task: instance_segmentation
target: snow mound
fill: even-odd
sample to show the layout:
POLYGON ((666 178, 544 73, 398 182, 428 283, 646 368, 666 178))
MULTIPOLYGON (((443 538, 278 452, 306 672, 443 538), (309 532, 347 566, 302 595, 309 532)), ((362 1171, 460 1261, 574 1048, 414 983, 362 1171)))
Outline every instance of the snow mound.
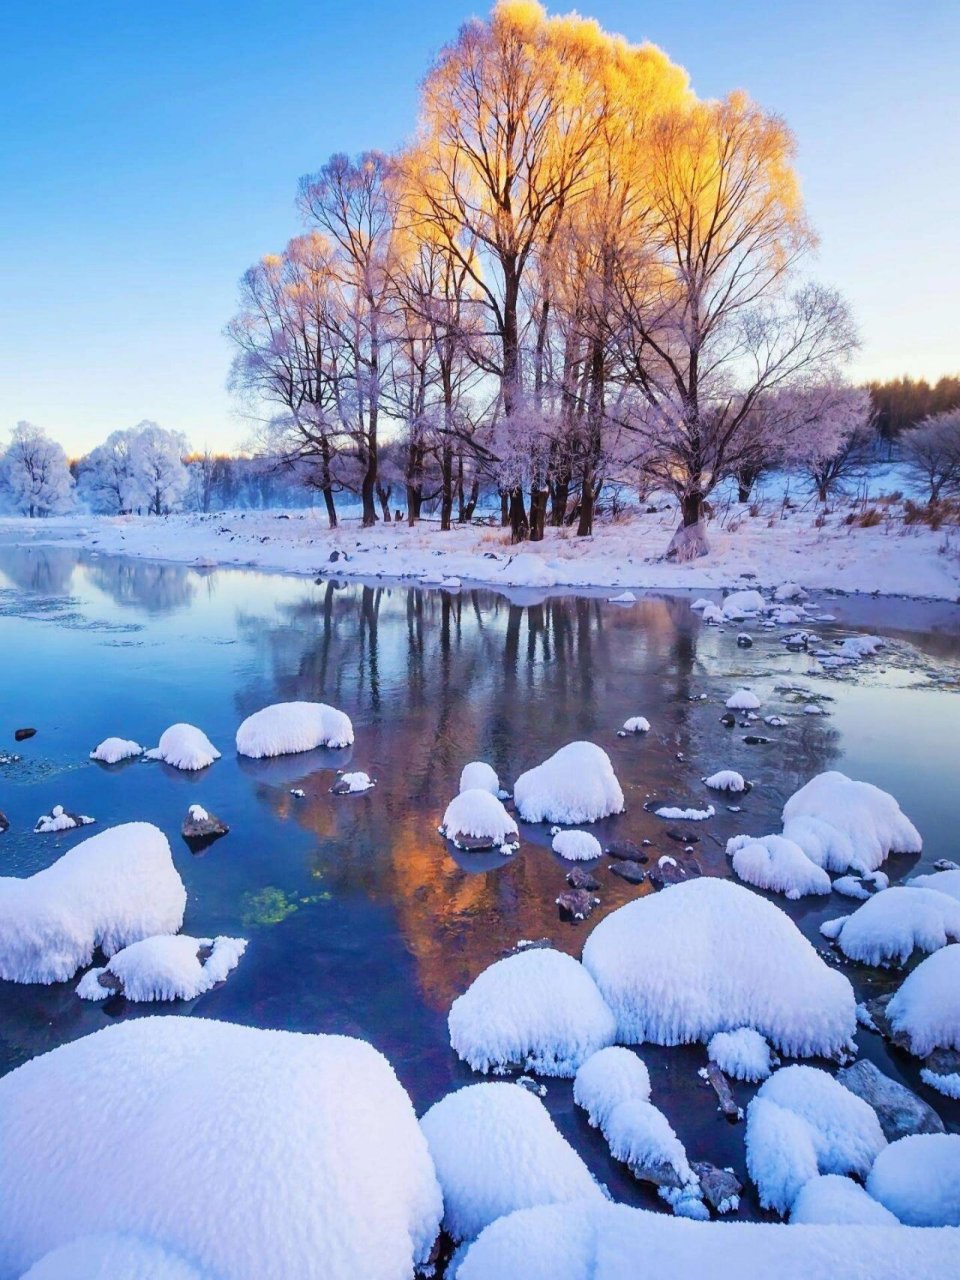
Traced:
POLYGON ((709 804, 706 809, 698 809, 691 807, 663 806, 654 810, 656 816, 666 820, 691 821, 703 821, 707 820, 715 815, 715 808, 709 804))
POLYGON ((796 900, 805 895, 825 895, 831 892, 831 881, 826 872, 809 859, 795 842, 782 836, 772 835, 761 837, 741 835, 727 840, 726 853, 731 858, 733 870, 740 880, 759 888, 782 893, 789 899, 796 900))
POLYGON ((293 701, 269 705, 246 718, 236 732, 236 750, 241 755, 256 759, 305 752, 321 747, 342 748, 354 743, 354 731, 350 718, 342 711, 320 702, 293 701))
POLYGON ((944 893, 960 901, 960 869, 950 869, 911 877, 906 883, 907 887, 929 889, 944 893))
POLYGON ((183 723, 178 723, 166 729, 160 738, 158 746, 144 753, 144 758, 151 760, 160 760, 176 768, 187 771, 196 771, 207 767, 220 757, 220 753, 212 744, 203 732, 194 726, 183 723))
POLYGON ((84 1236, 53 1250, 38 1261, 23 1275, 22 1280, 205 1280, 204 1274, 160 1245, 138 1237, 110 1233, 84 1236))
POLYGON ((719 1032, 712 1036, 707 1046, 708 1057, 727 1075, 735 1079, 753 1082, 765 1080, 770 1074, 774 1064, 769 1044, 762 1035, 751 1027, 741 1027, 731 1031, 719 1032))
POLYGON ((853 1174, 863 1179, 886 1142, 877 1115, 871 1106, 824 1071, 808 1066, 794 1065, 778 1070, 763 1084, 748 1108, 746 1142, 748 1172, 756 1185, 762 1206, 786 1215, 803 1186, 819 1173, 853 1174))
POLYGON ((95 819, 86 815, 67 813, 62 806, 56 805, 49 815, 41 815, 35 824, 34 831, 43 834, 59 832, 93 824, 95 819))
POLYGON ((360 794, 373 788, 377 784, 366 772, 360 771, 346 772, 339 774, 331 790, 336 794, 360 794))
POLYGON ((620 732, 624 735, 641 734, 649 732, 651 727, 649 722, 644 716, 632 716, 625 721, 620 732))
MULTIPOLYGON (((960 1226, 960 1134, 918 1134, 901 1138, 880 1152, 866 1180, 866 1191, 906 1225, 920 1227, 960 1226)), ((956 1271, 956 1256, 952 1267, 956 1271)))
POLYGON ((213 939, 198 939, 183 934, 174 936, 156 936, 136 942, 116 953, 105 968, 94 968, 84 975, 77 987, 77 994, 88 1000, 103 1000, 118 990, 130 1001, 192 1000, 224 980, 237 965, 247 946, 245 940, 220 937, 213 939))
POLYGON ((0 978, 25 983, 50 983, 69 980, 79 968, 89 965, 97 946, 108 956, 133 943, 160 933, 175 933, 182 924, 186 901, 185 888, 174 866, 169 845, 163 833, 148 823, 131 823, 108 829, 79 843, 49 867, 25 879, 0 876, 0 978))
POLYGON ((788 800, 783 811, 784 835, 799 845, 810 859, 827 871, 842 873, 851 870, 863 875, 877 870, 891 852, 914 853, 922 851, 922 840, 916 829, 901 811, 894 797, 869 783, 852 780, 840 772, 829 771, 817 775, 788 800))
POLYGON ((619 1103, 610 1110, 603 1129, 612 1157, 627 1164, 636 1177, 646 1176, 668 1190, 689 1189, 689 1195, 699 1196, 699 1181, 689 1164, 684 1147, 664 1114, 648 1101, 633 1096, 619 1103))
POLYGON ((877 892, 889 887, 889 878, 885 873, 877 871, 861 877, 850 875, 841 876, 834 880, 832 890, 844 896, 863 901, 871 897, 877 892))
POLYGON ((599 841, 589 832, 568 830, 557 832, 552 841, 552 849, 564 859, 576 861, 583 861, 597 858, 602 855, 602 847, 599 841))
POLYGON ((629 1049, 618 1046, 611 1046, 599 1050, 586 1059, 576 1073, 573 1092, 574 1102, 586 1111, 590 1126, 599 1128, 606 1137, 606 1126, 611 1113, 619 1104, 630 1100, 649 1101, 651 1088, 648 1070, 641 1058, 629 1049))
POLYGON ((813 1178, 802 1187, 794 1202, 790 1215, 791 1224, 886 1226, 899 1225, 896 1216, 868 1194, 860 1184, 845 1176, 834 1174, 824 1174, 813 1178))
POLYGON ((448 1019, 451 1045, 460 1058, 478 1072, 520 1069, 550 1076, 573 1076, 583 1061, 599 1049, 613 1042, 616 1028, 613 1016, 586 970, 573 958, 552 948, 528 949, 495 962, 478 975, 467 991, 453 1002, 448 1019))
POLYGON ((494 1220, 516 1209, 581 1199, 602 1200, 603 1194, 580 1157, 558 1131, 542 1102, 529 1091, 512 1083, 485 1083, 466 1087, 443 1098, 428 1110, 420 1121, 443 1193, 443 1227, 456 1240, 471 1240, 494 1220))
POLYGON ((637 597, 631 591, 627 590, 607 599, 609 603, 631 604, 636 602, 637 597))
POLYGON ((135 741, 127 740, 117 737, 108 737, 97 746, 90 754, 90 759, 111 765, 143 754, 143 748, 135 741))
POLYGON ((924 1058, 936 1048, 960 1048, 960 944, 946 947, 927 957, 908 976, 886 1006, 886 1014, 892 1030, 907 1036, 912 1054, 924 1058))
POLYGON ((710 606, 713 602, 706 598, 701 597, 691 603, 690 608, 695 611, 700 611, 710 606))
POLYGON ((46 1252, 94 1230, 154 1238, 221 1280, 279 1276, 308 1280, 407 1279, 431 1251, 442 1211, 440 1190, 410 1101, 385 1058, 365 1042, 345 1037, 256 1029, 199 1018, 167 1016, 129 1019, 32 1060, 0 1080, 0 1122, 4 1151, 0 1172, 4 1225, 0 1246, 0 1276, 15 1276, 46 1252))
POLYGON ((473 788, 459 793, 450 803, 445 811, 440 830, 443 835, 457 845, 467 841, 486 841, 490 846, 517 847, 519 836, 517 824, 497 797, 485 789, 473 788))
POLYGON ((703 607, 701 617, 706 624, 718 625, 722 624, 728 620, 722 609, 713 603, 707 602, 703 607))
POLYGON ((837 943, 847 957, 874 966, 904 965, 915 948, 931 953, 947 945, 948 941, 960 941, 960 902, 936 890, 903 886, 893 886, 874 895, 848 916, 825 922, 821 925, 821 934, 837 943))
POLYGON ((733 693, 726 701, 726 708, 735 711, 741 710, 747 711, 760 709, 761 704, 760 700, 750 689, 742 688, 733 693))
POLYGON ((480 761, 474 761, 465 765, 460 775, 459 792, 463 792, 471 790, 482 790, 490 792, 494 796, 500 797, 500 785, 497 773, 488 763, 480 761))
POLYGON ((885 642, 881 637, 867 635, 846 638, 838 647, 838 652, 841 657, 858 661, 864 657, 873 656, 884 646, 885 642))
POLYGON ((711 789, 733 793, 743 793, 747 787, 745 781, 741 774, 733 770, 721 770, 703 779, 704 784, 711 789))
POLYGON ((624 811, 624 796, 607 753, 593 743, 580 741, 566 745, 543 763, 524 773, 517 779, 514 790, 514 802, 521 818, 529 822, 545 821, 570 824, 587 823, 624 811))
POLYGON ((740 620, 748 616, 763 612, 767 605, 762 596, 757 590, 743 590, 732 592, 722 600, 722 609, 725 617, 730 620, 740 620))
POLYGON ((828 967, 786 914, 773 904, 737 884, 716 878, 703 877, 680 882, 667 893, 645 896, 614 911, 596 926, 584 946, 583 961, 618 1020, 618 1039, 628 1043, 652 1042, 667 1045, 708 1040, 717 1032, 750 1025, 790 1056, 835 1055, 849 1048, 856 1026, 854 993, 846 977, 828 967))
POLYGON ((945 1096, 953 1099, 960 1100, 960 1072, 939 1073, 927 1068, 923 1068, 920 1073, 921 1080, 930 1087, 940 1092, 945 1096))
POLYGON ((780 603, 797 600, 801 600, 806 598, 807 592, 798 584, 794 582, 786 582, 777 587, 773 593, 773 600, 780 603))

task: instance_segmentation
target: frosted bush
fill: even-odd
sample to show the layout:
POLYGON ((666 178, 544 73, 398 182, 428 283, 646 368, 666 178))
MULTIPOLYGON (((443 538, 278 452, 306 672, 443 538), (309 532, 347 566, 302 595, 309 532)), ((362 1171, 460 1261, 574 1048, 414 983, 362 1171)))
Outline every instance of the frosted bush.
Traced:
POLYGON ((842 873, 851 870, 863 875, 877 870, 891 852, 914 853, 921 851, 922 841, 915 827, 901 811, 894 797, 869 783, 852 780, 840 772, 829 771, 817 775, 788 800, 783 811, 784 835, 799 845, 810 859, 827 871, 842 873))
POLYGON ((292 701, 267 706, 248 717, 241 724, 236 733, 236 750, 241 755, 253 758, 275 757, 280 755, 306 752, 320 747, 343 748, 354 743, 354 730, 349 717, 342 711, 320 702, 292 701))
POLYGON ((810 860, 796 843, 784 837, 775 835, 756 837, 741 835, 727 840, 726 853, 731 857, 733 870, 740 880, 759 888, 782 893, 789 899, 794 900, 806 895, 825 895, 831 892, 831 882, 826 872, 810 860))
POLYGON ((529 822, 549 822, 569 824, 588 823, 624 811, 624 796, 607 753, 593 743, 576 741, 563 747, 547 760, 518 777, 514 789, 514 800, 519 817, 529 822))
POLYGON ((207 767, 220 757, 220 753, 212 744, 203 732, 194 726, 182 722, 169 727, 161 736, 158 746, 144 753, 145 758, 151 760, 160 760, 176 768, 186 771, 195 771, 207 767))

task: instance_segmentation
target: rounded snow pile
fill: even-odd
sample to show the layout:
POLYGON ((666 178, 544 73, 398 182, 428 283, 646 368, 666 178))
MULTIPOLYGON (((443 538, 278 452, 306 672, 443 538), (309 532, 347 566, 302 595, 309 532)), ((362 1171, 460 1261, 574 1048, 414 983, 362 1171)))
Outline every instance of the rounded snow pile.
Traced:
POLYGON ((145 752, 145 758, 152 760, 160 760, 176 768, 186 771, 197 771, 210 765, 222 755, 212 744, 203 732, 194 726, 184 723, 179 723, 167 728, 161 736, 157 747, 145 752))
POLYGON ((46 1254, 25 1273, 21 1280, 205 1280, 204 1274, 160 1245, 139 1237, 111 1233, 83 1236, 46 1254))
POLYGON ((763 1036, 751 1027, 741 1027, 734 1030, 716 1033, 710 1040, 707 1047, 709 1059, 713 1062, 726 1074, 735 1079, 753 1082, 765 1080, 770 1074, 773 1064, 769 1045, 763 1036))
POLYGON ((950 869, 911 877, 906 883, 908 887, 932 889, 960 900, 960 869, 950 869))
POLYGON ((497 773, 488 763, 481 761, 474 761, 465 765, 460 775, 459 792, 464 792, 470 790, 484 790, 499 798, 500 794, 500 785, 497 773))
POLYGON ((558 1131, 542 1102, 527 1090, 512 1083, 482 1083, 451 1093, 432 1106, 420 1121, 442 1190, 444 1210, 443 1227, 455 1240, 470 1240, 496 1219, 521 1208, 584 1199, 602 1201, 603 1194, 580 1157, 558 1131))
POLYGON ((892 1030, 907 1035, 912 1053, 919 1057, 925 1057, 937 1048, 960 1048, 960 945, 955 944, 942 949, 924 959, 909 975, 887 1005, 886 1014, 892 1030))
POLYGON ((721 770, 703 779, 705 785, 711 789, 733 793, 743 793, 746 788, 745 780, 739 772, 732 770, 721 770))
POLYGON ((821 933, 838 944, 846 956, 866 964, 881 966, 905 964, 915 948, 928 952, 937 951, 951 941, 960 941, 960 901, 936 890, 903 886, 895 886, 883 890, 867 900, 851 915, 824 922, 821 926, 821 933))
POLYGON ((916 1134, 904 1137, 891 1144, 878 1155, 866 1181, 866 1191, 906 1225, 920 1227, 960 1226, 960 1134, 916 1134))
POLYGON ((733 882, 704 877, 678 883, 667 892, 644 897, 614 911, 596 926, 584 946, 583 961, 618 1020, 618 1039, 630 1043, 652 1042, 667 1045, 708 1040, 717 1032, 750 1025, 790 1056, 836 1055, 850 1046, 856 1025, 854 993, 847 978, 827 966, 783 910, 733 882))
POLYGON ((634 716, 628 718, 624 723, 620 732, 622 735, 641 734, 649 732, 651 727, 649 722, 644 716, 634 716))
POLYGON ((89 965, 97 946, 109 957, 130 944, 157 934, 175 934, 182 924, 187 894, 174 866, 168 841, 161 831, 147 823, 131 823, 108 829, 77 844, 49 867, 25 879, 0 876, 0 978, 25 983, 50 983, 69 980, 79 968, 89 965))
POLYGON ((344 712, 319 702, 293 701, 270 705, 246 718, 236 732, 236 749, 240 755, 257 759, 309 751, 319 747, 340 748, 351 745, 355 740, 352 722, 344 712))
POLYGON ((799 845, 810 859, 827 871, 842 873, 851 870, 863 875, 877 870, 891 852, 914 853, 922 851, 922 840, 915 827, 901 811, 894 797, 869 783, 852 780, 838 771, 827 771, 816 776, 790 798, 783 808, 784 835, 799 845))
POLYGON ((114 955, 105 968, 94 968, 84 975, 77 987, 77 994, 88 1000, 103 1000, 113 993, 118 982, 121 993, 130 1001, 191 1000, 223 981, 237 965, 246 948, 246 941, 221 936, 214 939, 199 939, 182 935, 150 937, 132 944, 114 955), (208 953, 206 959, 199 958, 203 950, 208 953), (109 986, 100 980, 105 975, 109 986))
POLYGON ((792 901, 809 894, 825 895, 831 892, 831 882, 827 873, 808 858, 802 849, 793 841, 781 836, 754 837, 743 835, 728 839, 726 853, 731 857, 733 870, 739 879, 758 888, 784 893, 792 901))
POLYGON ((467 991, 453 1002, 448 1019, 451 1044, 456 1053, 476 1071, 487 1072, 516 1068, 550 1076, 573 1076, 585 1058, 615 1040, 615 1021, 590 975, 576 960, 562 952, 537 947, 497 961, 479 974, 467 991))
POLYGON ((727 700, 725 705, 728 709, 736 711, 748 711, 760 709, 761 704, 760 700, 750 689, 742 688, 733 693, 727 700))
POLYGON ((751 615, 763 612, 766 606, 763 596, 757 590, 750 589, 732 592, 723 598, 722 609, 726 618, 730 620, 739 620, 751 615))
POLYGON ((344 1037, 255 1029, 198 1018, 169 1016, 128 1020, 37 1057, 0 1080, 0 1119, 4 1156, 0 1169, 4 1227, 0 1241, 0 1276, 17 1276, 48 1251, 95 1231, 147 1236, 223 1280, 278 1276, 309 1280, 409 1280, 416 1264, 426 1262, 438 1230, 443 1205, 431 1161, 409 1099, 386 1060, 367 1043, 344 1037))
POLYGON ((108 737, 97 746, 90 754, 90 759, 107 764, 115 764, 127 759, 143 755, 143 748, 135 741, 127 740, 117 737, 108 737))
POLYGON ((599 841, 591 834, 583 831, 567 831, 559 831, 554 837, 552 843, 552 849, 563 858, 574 861, 582 861, 591 860, 602 856, 602 847, 599 841))
POLYGON ((485 789, 473 788, 459 793, 449 804, 444 814, 440 832, 456 845, 464 838, 476 841, 488 841, 490 845, 508 846, 518 841, 518 826, 498 798, 485 789))
POLYGON ((624 796, 607 753, 593 743, 578 741, 564 746, 543 763, 524 773, 517 779, 514 790, 514 799, 517 811, 524 820, 530 822, 545 821, 568 824, 589 823, 624 810, 624 796))
POLYGON ((898 1226, 898 1218, 867 1193, 860 1184, 845 1176, 834 1174, 823 1174, 812 1179, 803 1186, 795 1200, 790 1213, 790 1224, 898 1226))
POLYGON ((612 1112, 620 1103, 632 1100, 649 1102, 651 1089, 649 1074, 646 1065, 638 1055, 625 1047, 611 1046, 598 1051, 586 1059, 576 1073, 573 1094, 575 1103, 586 1111, 590 1125, 606 1133, 606 1124, 612 1112))

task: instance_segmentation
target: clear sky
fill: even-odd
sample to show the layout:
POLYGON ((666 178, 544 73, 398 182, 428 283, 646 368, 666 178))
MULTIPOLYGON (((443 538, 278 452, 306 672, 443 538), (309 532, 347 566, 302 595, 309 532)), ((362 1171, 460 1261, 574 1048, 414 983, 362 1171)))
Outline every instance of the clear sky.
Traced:
MULTIPOLYGON (((229 447, 247 434, 224 387, 231 352, 221 332, 235 305, 237 279, 248 264, 301 230, 293 204, 297 179, 338 150, 392 149, 413 129, 417 86, 432 55, 480 5, 464 0, 72 0, 6 0, 0 56, 0 434, 24 417, 43 425, 73 454, 88 449, 114 429, 148 417, 185 432, 196 446, 229 447)), ((761 104, 786 116, 799 138, 799 167, 810 214, 823 239, 816 275, 846 292, 865 340, 856 376, 938 375, 960 371, 960 128, 960 0, 581 0, 577 8, 633 40, 653 39, 689 71, 701 97, 743 86, 761 104)))

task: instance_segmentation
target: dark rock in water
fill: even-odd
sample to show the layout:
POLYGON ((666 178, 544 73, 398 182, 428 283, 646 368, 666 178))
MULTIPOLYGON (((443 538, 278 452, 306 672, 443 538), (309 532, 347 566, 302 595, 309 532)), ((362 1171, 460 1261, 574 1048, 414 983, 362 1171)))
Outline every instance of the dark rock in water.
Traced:
POLYGON ((504 956, 508 956, 531 950, 552 949, 553 944, 550 938, 543 937, 535 940, 526 939, 522 939, 517 942, 514 947, 505 949, 502 953, 504 956))
POLYGON ((702 870, 697 862, 693 859, 681 864, 670 858, 665 858, 649 871, 648 876, 651 883, 658 889, 679 883, 685 880, 702 876, 702 870))
POLYGON ((556 903, 560 909, 561 917, 567 918, 573 921, 579 921, 587 918, 598 904, 600 900, 584 889, 569 889, 561 893, 556 899, 556 903))
POLYGON ((546 1086, 542 1085, 532 1077, 528 1075, 521 1075, 514 1083, 541 1098, 546 1096, 547 1091, 546 1086))
POLYGON ((911 1044, 908 1036, 903 1032, 894 1030, 887 1016, 886 1009, 894 993, 890 992, 884 995, 865 1002, 865 1007, 873 1024, 873 1029, 897 1047, 908 1053, 911 1053, 911 1044))
POLYGON ((924 1067, 938 1075, 960 1074, 960 1050, 945 1048, 937 1048, 923 1062, 924 1067))
MULTIPOLYGON (((332 563, 336 562, 341 559, 341 551, 334 549, 330 554, 328 558, 328 562, 332 563)), ((342 558, 346 559, 345 554, 342 558)))
POLYGON ((36 728, 31 727, 17 728, 14 733, 14 737, 17 742, 24 741, 31 738, 36 735, 37 731, 36 728))
POLYGON ((594 891, 599 888, 599 881, 591 872, 579 867, 575 867, 567 873, 566 878, 567 883, 572 889, 594 891))
POLYGON ((636 862, 625 860, 609 863, 609 870, 629 883, 640 884, 646 879, 646 874, 636 862))
POLYGON ((671 839, 677 842, 685 845, 699 843, 700 836, 691 832, 681 832, 674 828, 671 828, 666 831, 666 835, 671 839))
POLYGON ((753 647, 753 640, 747 633, 742 633, 737 636, 737 645, 741 648, 748 648, 753 647))
POLYGON ((641 1181, 650 1183, 659 1188, 678 1189, 684 1185, 683 1179, 675 1166, 666 1160, 657 1160, 653 1159, 645 1162, 637 1161, 628 1161, 628 1166, 634 1177, 641 1181))
POLYGON ((720 719, 720 723, 727 728, 735 727, 736 723, 736 718, 734 714, 730 712, 726 712, 720 719))
POLYGON ((724 1073, 716 1063, 710 1061, 706 1068, 706 1079, 713 1088, 719 1101, 720 1109, 729 1122, 734 1123, 742 1119, 742 1113, 733 1096, 729 1081, 724 1073))
POLYGON ((206 963, 207 960, 209 960, 213 953, 213 946, 210 944, 203 944, 198 948, 197 957, 198 962, 202 965, 206 963))
POLYGON ((908 1088, 886 1076, 868 1059, 861 1059, 837 1072, 837 1081, 872 1106, 876 1112, 885 1136, 890 1143, 910 1134, 945 1132, 945 1127, 937 1112, 908 1088))
POLYGON ((9 821, 4 813, 0 810, 0 833, 2 833, 9 829, 9 821))
POLYGON ((701 1189, 704 1199, 716 1213, 723 1214, 732 1211, 738 1207, 738 1200, 742 1190, 742 1185, 732 1170, 720 1168, 707 1162, 693 1162, 691 1166, 700 1181, 701 1189))
POLYGON ((771 740, 765 736, 752 734, 748 734, 743 737, 744 743, 748 745, 763 745, 768 744, 771 740))
POLYGON ((106 969, 98 975, 97 980, 98 984, 105 989, 114 993, 121 993, 123 989, 121 980, 113 973, 106 969))
POLYGON ((181 828, 182 836, 193 851, 200 851, 229 832, 229 827, 213 814, 206 811, 197 805, 192 805, 188 811, 181 828))
POLYGON ((458 833, 452 842, 458 850, 470 852, 480 852, 489 851, 501 847, 501 842, 490 837, 476 837, 458 833))
POLYGON ((605 847, 604 851, 607 856, 617 860, 644 863, 649 862, 649 855, 639 846, 635 842, 628 840, 614 841, 605 847))

